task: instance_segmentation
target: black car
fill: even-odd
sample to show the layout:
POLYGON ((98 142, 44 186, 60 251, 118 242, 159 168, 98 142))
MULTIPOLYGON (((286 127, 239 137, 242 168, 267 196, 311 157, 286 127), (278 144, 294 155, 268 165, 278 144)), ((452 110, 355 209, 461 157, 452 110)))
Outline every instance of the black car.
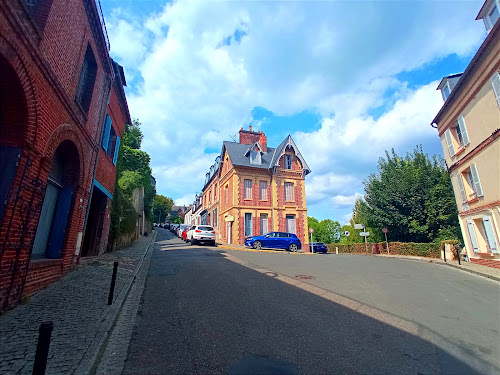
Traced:
POLYGON ((328 250, 326 245, 324 243, 318 242, 314 242, 309 244, 310 251, 314 253, 327 253, 328 250))

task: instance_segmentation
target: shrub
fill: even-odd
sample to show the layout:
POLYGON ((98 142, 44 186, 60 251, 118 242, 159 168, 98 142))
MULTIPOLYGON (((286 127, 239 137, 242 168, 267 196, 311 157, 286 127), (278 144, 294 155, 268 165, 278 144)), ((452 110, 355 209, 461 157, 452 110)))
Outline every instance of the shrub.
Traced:
MULTIPOLYGON (((413 243, 393 242, 389 242, 389 250, 391 255, 395 255, 418 256, 425 257, 440 258, 441 254, 440 246, 436 243, 413 243)), ((371 253, 371 243, 367 243, 366 250, 364 243, 358 243, 354 244, 327 244, 328 252, 335 253, 335 248, 338 247, 340 253, 371 253)), ((386 251, 386 242, 382 242, 378 244, 380 253, 384 254, 386 251)))

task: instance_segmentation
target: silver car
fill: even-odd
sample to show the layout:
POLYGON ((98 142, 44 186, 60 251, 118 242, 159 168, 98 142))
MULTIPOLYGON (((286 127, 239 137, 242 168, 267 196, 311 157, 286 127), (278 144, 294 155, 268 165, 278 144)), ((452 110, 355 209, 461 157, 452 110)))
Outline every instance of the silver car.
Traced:
POLYGON ((185 228, 189 228, 192 225, 186 224, 180 224, 176 231, 177 236, 180 238, 182 237, 182 232, 183 232, 185 228))
POLYGON ((189 230, 187 234, 187 238, 191 243, 193 245, 201 243, 208 243, 213 246, 215 246, 215 232, 213 227, 206 225, 196 225, 189 230))

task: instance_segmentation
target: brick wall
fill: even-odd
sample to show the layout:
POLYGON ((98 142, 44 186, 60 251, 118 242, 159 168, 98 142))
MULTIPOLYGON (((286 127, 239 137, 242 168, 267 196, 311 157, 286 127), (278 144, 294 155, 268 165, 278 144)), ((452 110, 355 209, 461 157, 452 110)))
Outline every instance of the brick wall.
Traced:
MULTIPOLYGON (((30 249, 30 243, 35 236, 48 174, 52 167, 52 159, 57 149, 63 142, 71 147, 72 170, 67 171, 73 180, 74 191, 59 263, 43 262, 29 267, 24 293, 29 294, 49 284, 68 271, 75 260, 74 254, 78 235, 83 228, 95 162, 98 154, 99 140, 111 81, 109 77, 112 72, 106 49, 100 49, 82 0, 54 0, 41 33, 21 1, 9 1, 0 8, 0 66, 8 65, 18 78, 20 91, 14 91, 16 99, 9 107, 22 114, 24 129, 23 149, 6 207, 0 225, 0 238, 7 236, 10 244, 0 261, 3 269, 14 261, 16 252, 20 252, 19 258, 20 276, 15 278, 7 305, 15 305, 19 299, 15 292, 22 290, 22 280, 28 270, 30 249), (92 48, 98 68, 89 109, 86 113, 75 99, 82 64, 88 44, 92 48), (40 193, 32 197, 27 186, 37 177, 42 183, 40 193), (12 230, 7 230, 22 224, 27 229, 22 239, 12 230), (24 212, 26 206, 21 207, 21 198, 26 202, 33 202, 28 215, 24 212), (25 244, 16 245, 21 239, 25 244), (15 194, 20 190, 21 196, 15 194)), ((0 311, 4 308, 10 286, 10 274, 3 273, 0 280, 0 311)), ((96 12, 92 18, 95 25, 99 18, 96 12)), ((17 119, 2 118, 3 123, 17 119)), ((5 78, 0 76, 0 82, 5 82, 5 78)))

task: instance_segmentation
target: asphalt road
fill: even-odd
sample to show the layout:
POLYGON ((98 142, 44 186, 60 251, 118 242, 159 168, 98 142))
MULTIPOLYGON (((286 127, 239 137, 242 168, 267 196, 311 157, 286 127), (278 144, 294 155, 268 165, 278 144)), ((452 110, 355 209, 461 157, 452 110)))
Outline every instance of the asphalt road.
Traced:
POLYGON ((498 285, 474 276, 432 265, 370 257, 322 255, 307 256, 229 251, 231 255, 261 267, 292 276, 301 275, 314 276, 316 285, 421 324, 443 315, 447 316, 427 328, 434 331, 442 325, 451 330, 444 329, 443 346, 393 327, 389 318, 383 322, 339 304, 280 281, 230 260, 220 249, 185 245, 168 232, 160 229, 125 366, 124 374, 398 374, 459 374, 494 373, 490 365, 498 353, 498 285), (470 365, 470 359, 477 357, 475 349, 458 356, 449 352, 445 341, 477 342, 476 336, 485 336, 479 346, 482 357, 474 359, 474 365, 470 365), (461 309, 461 303, 470 306, 461 309), (484 297, 474 296, 480 292, 484 297))

